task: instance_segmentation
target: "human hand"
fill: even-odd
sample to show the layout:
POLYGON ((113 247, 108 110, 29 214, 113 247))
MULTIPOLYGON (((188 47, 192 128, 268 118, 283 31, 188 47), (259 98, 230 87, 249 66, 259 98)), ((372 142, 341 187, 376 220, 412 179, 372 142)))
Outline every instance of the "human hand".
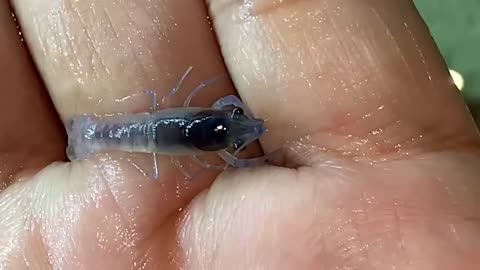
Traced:
MULTIPOLYGON (((478 269, 480 245, 479 138, 475 127, 422 21, 410 1, 337 1, 210 1, 209 6, 213 26, 209 24, 205 5, 200 1, 28 1, 13 0, 13 5, 35 65, 20 41, 6 2, 0 3, 0 33, 1 81, 0 183, 4 184, 0 197, 0 269, 419 269, 478 269), (151 156, 113 153, 74 163, 52 162, 65 160, 65 132, 47 96, 48 92, 62 121, 78 113, 110 113, 125 109, 116 100, 150 88, 166 94, 190 64, 195 69, 183 89, 190 89, 200 81, 229 72, 239 94, 257 116, 268 119, 269 132, 260 140, 266 153, 284 147, 291 168, 271 167, 229 171, 219 174, 208 170, 189 182, 167 159, 160 162, 160 180, 152 181, 138 169, 151 167, 151 156), (221 50, 217 46, 212 26, 215 30, 221 50)), ((229 82, 213 85, 201 95, 199 102, 208 105, 216 98, 232 93, 233 85, 229 82)), ((142 107, 134 102, 126 109, 135 111, 142 107)))

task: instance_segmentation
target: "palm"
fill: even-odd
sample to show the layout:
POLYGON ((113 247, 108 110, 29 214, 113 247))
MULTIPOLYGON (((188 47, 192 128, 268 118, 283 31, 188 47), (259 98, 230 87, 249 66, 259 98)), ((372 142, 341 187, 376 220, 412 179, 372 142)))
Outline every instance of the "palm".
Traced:
MULTIPOLYGON (((160 162, 160 181, 152 181, 142 174, 142 169, 151 167, 151 157, 143 155, 109 154, 79 163, 55 163, 36 172, 51 161, 64 159, 65 142, 62 128, 57 125, 42 94, 24 50, 15 39, 0 42, 2 58, 15 56, 16 62, 2 73, 7 85, 18 90, 0 100, 5 102, 1 140, 4 169, 0 169, 6 187, 0 194, 0 267, 8 269, 87 269, 213 269, 417 269, 477 269, 480 231, 478 217, 478 137, 459 97, 447 81, 448 77, 409 4, 378 1, 360 4, 356 0, 341 5, 325 2, 326 10, 306 1, 278 6, 257 5, 252 8, 214 1, 210 5, 223 55, 239 93, 256 114, 267 119, 271 131, 262 142, 263 151, 270 152, 283 145, 292 169, 273 167, 226 172, 218 176, 212 171, 202 172, 192 181, 186 181, 167 158, 160 162), (355 24, 357 32, 348 32, 355 24)), ((134 2, 117 5, 106 2, 66 2, 62 9, 23 1, 14 2, 26 40, 61 118, 65 120, 77 113, 104 113, 141 110, 146 105, 133 100, 118 103, 113 101, 146 89, 171 88, 188 65, 199 66, 185 84, 185 89, 191 89, 201 80, 225 73, 221 57, 207 23, 201 2, 150 2, 147 7, 134 2)), ((207 104, 233 88, 228 81, 214 85, 200 96, 198 102, 207 104)), ((0 6, 0 27, 6 36, 15 34, 4 6, 0 6)))

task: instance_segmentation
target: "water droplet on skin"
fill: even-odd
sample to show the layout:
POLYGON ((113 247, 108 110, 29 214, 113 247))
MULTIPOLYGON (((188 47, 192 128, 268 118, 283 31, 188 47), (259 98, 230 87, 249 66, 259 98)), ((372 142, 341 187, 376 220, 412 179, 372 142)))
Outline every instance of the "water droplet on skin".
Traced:
POLYGON ((364 119, 368 118, 372 116, 372 113, 371 112, 367 114, 366 113, 363 117, 362 115, 362 119, 364 119))
POLYGON ((368 204, 373 204, 375 201, 375 197, 373 196, 368 196, 370 197, 366 197, 365 200, 367 203, 368 204))
POLYGON ((383 132, 383 129, 379 128, 380 129, 373 130, 371 133, 371 135, 377 135, 383 132))
POLYGON ((179 197, 180 195, 180 189, 179 185, 177 185, 175 195, 176 193, 176 197, 179 197))

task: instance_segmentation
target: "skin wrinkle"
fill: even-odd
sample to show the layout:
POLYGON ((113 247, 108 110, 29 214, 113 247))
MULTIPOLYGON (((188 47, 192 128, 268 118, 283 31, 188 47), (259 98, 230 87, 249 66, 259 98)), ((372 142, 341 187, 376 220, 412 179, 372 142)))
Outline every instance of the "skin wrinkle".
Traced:
POLYGON ((362 248, 358 244, 351 241, 349 235, 353 235, 355 232, 348 233, 342 232, 346 234, 343 236, 344 240, 337 245, 330 253, 335 256, 340 263, 336 264, 336 267, 352 268, 354 267, 361 268, 367 266, 369 262, 365 261, 365 257, 362 254, 362 248))
MULTIPOLYGON (((362 252, 366 262, 370 262, 370 258, 368 249, 370 245, 366 244, 361 244, 366 240, 362 237, 358 224, 355 222, 353 222, 355 231, 356 231, 356 236, 359 242, 360 246, 363 246, 362 252)), ((369 223, 368 216, 368 212, 364 210, 368 208, 366 208, 366 203, 365 196, 366 198, 366 194, 364 191, 364 196, 362 201, 361 202, 361 208, 364 209, 359 212, 361 213, 359 213, 352 209, 352 213, 357 214, 366 223, 369 223)))
POLYGON ((80 208, 84 208, 82 204, 85 202, 80 203, 74 211, 70 211, 67 216, 59 217, 59 214, 62 210, 60 205, 73 205, 83 200, 76 194, 72 194, 68 197, 64 198, 56 198, 59 200, 52 203, 52 204, 45 207, 49 212, 44 214, 45 221, 39 221, 39 224, 46 222, 46 224, 40 228, 40 233, 45 246, 48 246, 50 252, 48 253, 49 261, 53 269, 62 269, 62 267, 68 264, 69 258, 74 252, 74 245, 71 233, 76 230, 80 217, 80 208))
MULTIPOLYGON (((41 39, 37 39, 39 44, 40 49, 41 47, 41 53, 42 51, 43 55, 47 55, 47 50, 46 45, 45 45, 43 40, 41 39)), ((40 33, 41 31, 39 27, 40 24, 39 23, 36 17, 33 18, 33 23, 34 33, 40 33)))
MULTIPOLYGON (((475 145, 476 141, 467 136, 459 136, 455 134, 444 134, 445 132, 439 133, 437 128, 429 127, 419 127, 419 129, 410 135, 391 135, 389 141, 384 141, 383 137, 374 138, 381 134, 371 134, 378 129, 382 131, 379 133, 395 134, 397 130, 405 130, 405 123, 398 121, 390 121, 385 123, 381 122, 377 125, 371 127, 369 132, 360 131, 360 132, 351 136, 349 141, 354 142, 362 141, 363 134, 368 134, 366 138, 369 142, 365 144, 361 144, 361 152, 368 154, 365 156, 358 156, 355 151, 351 153, 352 158, 356 160, 365 160, 368 162, 372 160, 382 160, 386 161, 384 157, 389 156, 388 160, 399 159, 405 154, 412 156, 428 152, 433 152, 441 150, 455 149, 457 147, 464 148, 470 148, 471 145, 475 145), (434 139, 436 134, 438 137, 434 139), (440 137, 437 134, 442 134, 440 137), (425 147, 426 144, 430 147, 425 147)), ((360 117, 357 121, 342 125, 333 132, 337 135, 344 136, 350 135, 345 132, 351 129, 352 126, 362 126, 362 122, 368 121, 360 117)))
MULTIPOLYGON (((22 267, 29 269, 33 266, 38 264, 42 266, 42 269, 53 269, 52 265, 48 259, 48 255, 46 251, 47 247, 43 237, 39 237, 41 238, 34 242, 36 248, 35 255, 39 256, 40 259, 35 259, 34 261, 30 261, 25 257, 25 253, 19 252, 21 254, 23 263, 22 267)), ((22 219, 24 225, 14 224, 13 222, 10 226, 4 223, 1 225, 11 228, 20 228, 24 232, 28 232, 26 235, 28 235, 28 233, 41 235, 39 231, 39 215, 42 219, 44 215, 31 212, 23 215, 22 219)), ((19 206, 23 206, 22 209, 29 209, 33 205, 31 196, 29 195, 27 189, 19 192, 24 196, 17 203, 14 199, 12 202, 16 202, 16 207, 9 207, 7 208, 16 209, 19 213, 18 208, 19 206)), ((28 240, 28 237, 23 234, 18 233, 20 234, 14 237, 14 239, 23 239, 23 241, 17 240, 18 242, 15 246, 19 248, 24 247, 28 244, 31 244, 32 240, 28 240)), ((8 196, 1 198, 7 201, 14 197, 6 195, 8 196)), ((4 207, 0 206, 0 209, 4 209, 4 207)), ((5 269, 8 265, 4 265, 5 269)), ((1 206, 1 199, 0 204, 1 206)))
MULTIPOLYGON (((341 267, 356 267, 363 269, 364 266, 372 264, 373 262, 369 260, 368 253, 368 249, 373 247, 372 243, 376 242, 377 239, 370 240, 366 238, 361 237, 361 231, 358 223, 348 213, 344 215, 339 215, 343 217, 335 222, 336 226, 326 231, 326 234, 322 237, 331 241, 326 246, 330 248, 325 250, 324 256, 334 262, 336 261, 340 263, 329 265, 330 268, 341 267)), ((342 211, 340 208, 336 211, 342 211)), ((359 216, 356 213, 354 217, 359 216)))
POLYGON ((428 77, 428 80, 431 84, 432 82, 432 77, 428 69, 427 63, 423 53, 419 46, 419 43, 418 43, 409 27, 407 22, 405 22, 403 23, 412 41, 415 45, 418 55, 420 58, 425 71, 424 71, 428 77))
MULTIPOLYGON (((406 49, 402 55, 402 56, 415 55, 413 63, 408 67, 417 71, 411 75, 415 84, 411 86, 420 91, 424 89, 444 87, 446 85, 450 85, 451 91, 453 93, 457 93, 458 91, 451 80, 450 76, 439 76, 439 73, 432 69, 428 69, 434 64, 443 68, 443 73, 447 73, 448 69, 445 68, 446 66, 441 57, 436 58, 431 56, 438 53, 437 47, 421 49, 420 44, 425 40, 433 43, 433 40, 427 34, 423 40, 421 37, 416 38, 415 35, 420 31, 414 31, 417 29, 412 29, 407 25, 413 25, 427 32, 429 30, 422 24, 416 24, 414 20, 409 19, 397 24, 389 24, 391 30, 400 33, 399 38, 395 40, 395 44, 399 46, 403 45, 406 49), (401 43, 403 38, 403 44, 401 43)), ((416 16, 420 18, 419 14, 413 8, 409 18, 416 16)), ((389 18, 383 18, 383 21, 390 20, 389 18)))
POLYGON ((103 11, 106 16, 107 20, 108 23, 114 34, 116 40, 118 41, 120 38, 119 33, 118 33, 114 24, 111 16, 107 8, 105 7, 103 11))
MULTIPOLYGON (((462 235, 466 235, 465 232, 476 230, 478 230, 480 223, 468 223, 463 220, 449 217, 443 218, 439 217, 439 219, 430 220, 430 223, 425 222, 421 225, 425 226, 416 232, 412 230, 410 232, 410 238, 414 238, 409 241, 414 241, 417 239, 421 241, 421 237, 415 238, 417 233, 419 237, 423 233, 422 229, 437 236, 444 241, 439 241, 439 246, 446 249, 451 256, 464 256, 466 265, 478 265, 475 259, 471 259, 477 255, 478 237, 474 237, 470 239, 465 238, 461 241, 448 236, 445 232, 450 230, 450 224, 456 224, 463 227, 462 235)), ((409 245, 412 254, 416 254, 416 250, 414 245, 409 245)), ((455 269, 456 266, 448 269, 455 269)), ((433 250, 429 252, 435 252, 435 248, 433 250)), ((415 259, 414 255, 411 259, 415 259)), ((476 269, 475 267, 470 269, 476 269)))
MULTIPOLYGON (((132 248, 137 248, 142 250, 148 245, 150 239, 155 239, 156 230, 147 231, 143 231, 142 235, 139 235, 136 228, 137 226, 137 221, 128 214, 128 209, 121 206, 121 200, 119 199, 118 190, 115 190, 114 186, 112 186, 112 182, 121 181, 126 181, 121 179, 107 180, 111 178, 111 173, 104 171, 107 169, 103 166, 100 168, 102 180, 106 186, 109 194, 113 200, 115 206, 119 214, 121 223, 126 226, 125 231, 126 229, 128 235, 131 235, 131 244, 132 248)), ((142 252, 138 252, 140 253, 135 256, 142 257, 142 252)), ((109 170, 119 167, 117 166, 112 166, 109 170)), ((118 173, 121 174, 121 172, 118 173)))
POLYGON ((407 260, 403 263, 406 265, 410 265, 411 264, 406 247, 404 242, 401 224, 401 219, 398 213, 397 209, 397 205, 394 203, 393 209, 394 215, 394 228, 395 238, 396 238, 398 242, 400 247, 399 246, 400 251, 403 255, 403 257, 407 260))
MULTIPOLYGON (((131 222, 127 222, 125 218, 125 213, 121 211, 119 212, 113 209, 114 217, 113 222, 120 224, 118 228, 125 226, 125 228, 119 230, 116 236, 117 241, 121 243, 122 252, 124 252, 133 256, 134 250, 141 249, 135 242, 132 238, 139 238, 135 230, 135 228, 131 229, 131 222)), ((111 190, 106 194, 102 196, 102 205, 111 205, 115 205, 117 210, 121 210, 119 203, 115 201, 115 197, 114 193, 105 181, 104 185, 106 184, 102 190, 106 191, 111 190), (110 203, 108 198, 113 199, 110 203)), ((84 203, 67 203, 70 205, 83 205, 82 208, 84 208, 93 203, 94 201, 91 203, 86 203, 89 205, 84 205, 84 203)), ((134 256, 143 256, 143 252, 140 252, 141 253, 134 256)), ((86 195, 91 194, 91 191, 86 191, 86 195)), ((102 226, 102 222, 98 223, 102 226)), ((97 209, 100 206, 96 206, 97 209)), ((100 192, 104 193, 103 191, 100 192)))
MULTIPOLYGON (((71 36, 69 27, 65 17, 62 15, 66 13, 66 8, 65 4, 49 14, 38 19, 34 16, 35 25, 42 24, 45 19, 51 22, 48 29, 43 28, 42 30, 37 32, 40 41, 43 45, 42 37, 44 32, 46 43, 48 45, 47 49, 43 49, 45 52, 44 57, 50 56, 55 58, 55 62, 63 66, 66 70, 70 70, 78 77, 81 82, 86 80, 79 77, 82 73, 82 65, 78 57, 70 57, 73 55, 78 55, 77 50, 74 44, 75 39, 71 36), (61 61, 59 55, 66 54, 70 64, 61 61), (64 39, 61 37, 63 36, 67 37, 64 39)), ((77 89, 79 87, 75 87, 73 98, 77 100, 81 99, 81 94, 77 89)), ((58 105, 54 96, 53 101, 58 105)))
MULTIPOLYGON (((358 134, 346 134, 346 130, 352 130, 352 126, 362 126, 363 122, 368 121, 364 118, 359 118, 342 124, 338 127, 334 128, 331 134, 339 139, 343 138, 343 143, 338 145, 338 148, 331 148, 331 145, 327 147, 332 150, 330 154, 338 154, 342 157, 350 158, 354 160, 369 163, 373 162, 378 163, 401 159, 406 155, 412 157, 430 152, 434 152, 442 150, 467 149, 475 149, 476 139, 466 135, 460 136, 456 134, 452 134, 448 131, 439 133, 438 129, 431 127, 420 128, 411 135, 397 135, 389 136, 389 140, 385 142, 383 138, 374 139, 375 136, 371 135, 372 130, 382 129, 382 133, 395 134, 397 130, 406 130, 401 127, 406 125, 398 121, 378 125, 368 129, 369 132, 360 131, 358 134), (368 134, 366 140, 362 134, 368 134)), ((321 141, 324 133, 331 131, 319 130, 312 133, 315 134, 322 134, 321 136, 312 135, 310 141, 321 141)), ((313 145, 317 145, 317 143, 309 142, 313 145)), ((479 152, 478 148, 472 152, 479 152)), ((309 143, 303 147, 309 147, 309 143)))
MULTIPOLYGON (((88 44, 91 49, 93 49, 92 59, 90 62, 93 69, 93 75, 97 77, 98 80, 101 77, 99 73, 96 68, 96 66, 94 60, 94 56, 96 56, 103 70, 108 74, 110 73, 104 62, 98 49, 99 46, 96 44, 95 39, 93 39, 89 32, 89 29, 83 19, 83 17, 80 12, 77 6, 73 4, 73 5, 69 7, 69 8, 73 10, 75 14, 78 18, 79 23, 80 21, 81 28, 85 34, 87 38, 86 39, 88 44)), ((94 15, 94 13, 95 8, 93 2, 90 7, 90 9, 94 15)), ((72 43, 72 40, 70 40, 70 43, 72 43)), ((68 33, 67 31, 66 34, 68 33)))
MULTIPOLYGON (((356 252, 352 253, 352 245, 355 245, 356 240, 346 236, 350 233, 356 234, 350 230, 353 225, 352 220, 345 216, 341 216, 332 222, 335 224, 330 228, 323 228, 323 224, 325 218, 323 215, 329 216, 321 206, 326 203, 319 202, 318 204, 313 204, 311 212, 303 210, 304 213, 311 213, 311 217, 310 225, 305 226, 297 229, 297 231, 290 234, 298 236, 297 241, 303 241, 310 244, 299 243, 297 248, 292 245, 292 251, 298 249, 303 246, 305 251, 311 255, 307 256, 312 259, 303 262, 303 269, 317 269, 319 261, 325 269, 342 267, 340 264, 333 264, 334 258, 339 257, 343 257, 338 262, 347 264, 348 258, 355 257, 354 261, 363 258, 356 256, 356 252)), ((313 189, 311 198, 321 198, 315 196, 324 196, 321 194, 316 195, 318 189, 313 189)), ((294 255, 293 261, 304 256, 303 252, 299 252, 294 255)), ((332 212, 336 211, 334 206, 326 207, 332 212)), ((289 269, 298 264, 293 264, 289 269)), ((360 263, 355 267, 361 267, 360 263)), ((305 222, 299 221, 303 225, 305 222)))
POLYGON ((132 235, 135 235, 135 220, 132 220, 128 218, 126 218, 127 214, 126 213, 126 209, 124 209, 120 206, 117 193, 113 191, 112 186, 110 181, 108 181, 109 177, 112 173, 107 173, 104 168, 100 168, 101 176, 101 180, 106 187, 106 189, 105 189, 108 193, 113 200, 113 204, 116 208, 114 212, 116 212, 120 213, 121 222, 127 226, 126 230, 130 230, 132 235))
MULTIPOLYGON (((140 61, 135 48, 135 45, 134 45, 130 36, 127 37, 129 47, 132 54, 134 58, 134 63, 139 64, 143 63, 140 61)), ((127 14, 128 20, 129 18, 128 23, 129 25, 133 25, 135 29, 140 29, 135 23, 135 22, 130 13, 131 13, 129 8, 127 6, 124 11, 127 14)), ((140 71, 143 71, 141 75, 147 77, 145 69, 140 69, 140 71)), ((145 42, 145 39, 143 35, 142 38, 145 42)), ((149 50, 150 52, 152 51, 150 50, 149 50)))
MULTIPOLYGON (((358 70, 364 70, 364 74, 369 74, 365 77, 372 79, 372 84, 383 84, 384 79, 376 80, 376 74, 381 73, 379 68, 382 64, 376 60, 379 57, 370 56, 386 47, 381 44, 370 42, 370 40, 375 40, 376 34, 367 27, 360 27, 357 23, 358 34, 350 34, 348 30, 343 34, 339 34, 338 37, 340 40, 343 35, 348 36, 350 41, 354 45, 350 46, 343 45, 344 42, 339 43, 343 46, 343 50, 339 51, 338 55, 342 55, 346 52, 351 55, 350 60, 344 60, 340 59, 338 60, 345 63, 344 67, 350 67, 352 62, 354 63, 370 63, 368 64, 362 64, 356 65, 358 70), (368 37, 359 38, 355 35, 359 35, 361 36, 365 35, 368 37), (362 57, 360 59, 355 59, 357 55, 362 57), (365 57, 365 52, 367 52, 367 57, 365 57), (366 49, 361 50, 362 47, 366 49), (361 30, 366 29, 368 30, 361 30)), ((380 96, 377 96, 377 91, 368 91, 367 94, 370 95, 370 99, 381 102, 380 96)), ((357 81, 361 81, 363 76, 359 76, 360 74, 352 73, 349 77, 357 79, 357 81)), ((367 99, 362 95, 355 97, 355 99, 367 104, 367 99)), ((391 33, 383 19, 381 25, 384 25, 387 32, 391 34, 391 33)), ((342 27, 337 26, 336 34, 341 32, 342 27)), ((399 50, 398 44, 393 39, 393 45, 399 50)), ((403 60, 404 64, 406 60, 402 53, 398 51, 403 60)), ((386 90, 389 88, 386 84, 383 89, 386 90)), ((339 74, 344 76, 345 70, 339 74)), ((411 73, 410 69, 407 67, 405 68, 411 73)), ((331 21, 336 21, 333 17, 331 21)))
MULTIPOLYGON (((358 50, 356 45, 349 42, 348 34, 343 34, 343 32, 347 30, 341 31, 345 28, 335 22, 337 22, 336 18, 340 14, 331 14, 327 11, 325 12, 327 20, 332 28, 333 32, 337 37, 333 39, 338 41, 338 46, 333 46, 335 52, 330 54, 325 55, 330 55, 331 59, 327 63, 344 63, 339 65, 339 67, 349 66, 349 64, 353 62, 357 62, 361 63, 363 61, 354 61, 357 57, 362 55, 358 53, 358 50)), ((343 75, 344 70, 338 72, 343 75)), ((363 95, 358 98, 363 99, 363 95)), ((354 75, 353 78, 357 78, 354 75)))
MULTIPOLYGON (((88 208, 98 203, 97 200, 104 200, 104 197, 91 196, 92 192, 91 188, 88 183, 83 186, 86 190, 79 192, 75 192, 64 194, 60 194, 54 199, 49 195, 50 202, 45 202, 49 205, 36 205, 31 215, 34 215, 38 224, 46 223, 38 232, 43 238, 48 251, 50 264, 54 266, 52 269, 63 269, 62 265, 70 265, 72 259, 64 259, 74 254, 71 242, 64 240, 73 237, 70 232, 76 230, 75 228, 81 224, 80 220, 83 218, 80 213, 82 209, 88 208), (70 206, 76 206, 76 210, 72 212, 72 208, 68 213, 68 216, 60 215, 64 211, 65 205, 70 206), (59 231, 59 228, 66 228, 63 231, 59 231)), ((44 188, 49 183, 43 183, 42 186, 36 186, 34 194, 44 196, 47 194, 53 194, 57 191, 44 188)), ((39 198, 30 201, 46 201, 39 198)), ((55 180, 54 182, 59 182, 55 180)))
POLYGON ((407 61, 398 44, 395 37, 394 36, 386 23, 375 8, 371 8, 373 14, 384 27, 386 32, 388 36, 391 40, 397 52, 398 56, 400 56, 404 65, 405 69, 409 74, 411 79, 414 79, 415 77, 412 72, 411 68, 409 66, 407 61))
POLYGON ((357 267, 361 269, 365 266, 372 264, 373 262, 368 259, 368 249, 374 247, 374 243, 378 241, 378 238, 369 239, 360 237, 360 230, 352 218, 347 215, 335 222, 340 224, 326 232, 322 237, 330 240, 326 245, 327 249, 324 249, 324 253, 323 256, 329 260, 336 263, 330 265, 330 267, 357 267))
POLYGON ((17 227, 13 226, 15 223, 15 217, 19 214, 12 213, 14 208, 13 205, 18 204, 17 199, 9 194, 6 196, 0 197, 0 209, 6 212, 8 214, 0 221, 0 225, 4 225, 6 229, 0 231, 0 256, 0 267, 6 268, 8 261, 8 257, 20 248, 21 244, 20 244, 23 239, 18 233, 18 229, 15 231, 17 227), (11 240, 4 240, 9 239, 11 240))
MULTIPOLYGON (((392 204, 391 210, 389 210, 390 214, 387 216, 383 215, 379 215, 378 210, 384 210, 370 207, 364 209, 361 213, 373 213, 371 215, 378 218, 374 222, 381 224, 394 224, 391 226, 393 235, 398 239, 400 237, 398 243, 403 244, 402 236, 406 231, 401 224, 404 223, 410 223, 410 225, 414 222, 417 224, 421 224, 428 221, 434 224, 441 224, 441 221, 446 219, 450 221, 451 217, 440 213, 432 213, 427 209, 417 213, 409 219, 405 219, 405 213, 400 215, 396 209, 401 205, 392 204)), ((362 216, 358 216, 361 218, 354 218, 354 223, 358 224, 358 230, 367 230, 367 232, 371 229, 373 224, 371 222, 363 223, 365 222, 358 223, 358 220, 363 220, 362 216)), ((363 241, 362 247, 366 245, 366 249, 370 249, 374 246, 370 243, 374 243, 380 240, 389 237, 388 234, 384 236, 378 235, 380 238, 370 238, 373 236, 368 236, 367 239, 373 239, 368 242, 363 241)), ((404 257, 408 258, 405 248, 400 245, 399 248, 403 250, 404 257)), ((359 211, 353 211, 354 217, 358 215, 359 211)), ((404 261, 405 266, 409 265, 410 261, 404 261)), ((378 202, 378 205, 384 205, 384 203, 378 202)))

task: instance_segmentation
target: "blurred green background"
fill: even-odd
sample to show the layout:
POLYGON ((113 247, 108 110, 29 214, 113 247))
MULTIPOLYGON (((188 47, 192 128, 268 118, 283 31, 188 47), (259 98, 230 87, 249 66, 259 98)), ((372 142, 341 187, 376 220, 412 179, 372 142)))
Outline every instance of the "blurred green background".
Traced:
POLYGON ((470 109, 478 124, 480 124, 480 0, 414 0, 416 6, 429 27, 432 35, 436 42, 449 68, 458 72, 463 76, 465 84, 462 93, 470 109))

